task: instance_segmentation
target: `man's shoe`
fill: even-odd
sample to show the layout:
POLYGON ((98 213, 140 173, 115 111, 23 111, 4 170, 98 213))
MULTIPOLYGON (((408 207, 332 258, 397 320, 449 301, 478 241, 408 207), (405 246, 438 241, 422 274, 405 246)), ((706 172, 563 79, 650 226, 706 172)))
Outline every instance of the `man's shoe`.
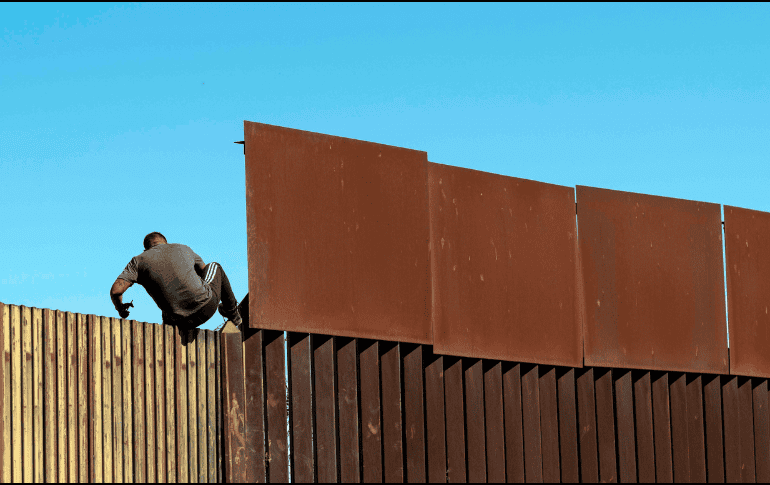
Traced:
POLYGON ((237 308, 236 307, 235 316, 228 318, 225 314, 224 310, 223 303, 220 303, 219 307, 218 307, 220 315, 221 315, 227 320, 231 321, 239 328, 240 328, 242 323, 242 319, 239 312, 237 308))

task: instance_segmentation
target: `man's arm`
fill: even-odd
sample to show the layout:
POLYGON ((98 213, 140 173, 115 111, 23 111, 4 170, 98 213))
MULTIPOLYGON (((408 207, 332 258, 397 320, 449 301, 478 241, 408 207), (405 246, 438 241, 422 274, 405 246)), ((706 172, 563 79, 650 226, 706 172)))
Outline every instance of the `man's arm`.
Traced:
POLYGON ((125 292, 133 283, 118 277, 115 281, 110 291, 110 297, 116 309, 122 318, 126 318, 129 313, 127 309, 129 304, 122 304, 122 296, 125 292))

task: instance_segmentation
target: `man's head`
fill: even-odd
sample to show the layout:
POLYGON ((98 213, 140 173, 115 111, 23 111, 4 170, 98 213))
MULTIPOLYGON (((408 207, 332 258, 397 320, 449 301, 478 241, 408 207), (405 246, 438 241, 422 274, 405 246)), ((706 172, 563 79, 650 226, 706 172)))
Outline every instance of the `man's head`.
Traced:
POLYGON ((153 232, 144 237, 144 242, 143 242, 145 250, 149 249, 159 244, 167 244, 167 240, 161 233, 157 232, 153 232))

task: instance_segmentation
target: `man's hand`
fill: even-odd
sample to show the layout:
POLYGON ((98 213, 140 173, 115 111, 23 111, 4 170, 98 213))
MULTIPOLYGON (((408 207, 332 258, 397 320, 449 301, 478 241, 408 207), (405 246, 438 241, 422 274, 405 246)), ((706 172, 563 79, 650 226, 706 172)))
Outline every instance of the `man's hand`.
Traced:
POLYGON ((126 319, 129 315, 128 307, 133 307, 133 299, 131 302, 127 303, 121 303, 119 308, 118 311, 119 314, 122 319, 126 319))

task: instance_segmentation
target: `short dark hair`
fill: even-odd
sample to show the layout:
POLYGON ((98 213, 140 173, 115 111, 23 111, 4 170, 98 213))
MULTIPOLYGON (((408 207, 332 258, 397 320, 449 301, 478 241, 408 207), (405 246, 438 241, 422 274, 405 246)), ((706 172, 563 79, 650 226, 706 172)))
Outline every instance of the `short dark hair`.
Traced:
POLYGON ((161 233, 157 232, 153 232, 146 235, 143 242, 145 250, 149 249, 157 244, 161 242, 163 243, 167 243, 166 239, 161 233))

